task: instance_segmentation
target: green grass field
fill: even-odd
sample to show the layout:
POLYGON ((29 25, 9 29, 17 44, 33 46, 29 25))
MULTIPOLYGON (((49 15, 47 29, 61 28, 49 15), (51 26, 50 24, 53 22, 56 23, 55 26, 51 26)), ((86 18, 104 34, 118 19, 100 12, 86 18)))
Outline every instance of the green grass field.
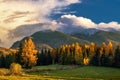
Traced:
POLYGON ((103 67, 87 66, 78 66, 62 65, 49 65, 47 66, 40 66, 34 67, 30 70, 25 70, 26 72, 26 74, 21 76, 0 76, 0 80, 41 80, 39 79, 46 80, 54 80, 58 79, 63 80, 120 80, 120 69, 116 68, 103 67))

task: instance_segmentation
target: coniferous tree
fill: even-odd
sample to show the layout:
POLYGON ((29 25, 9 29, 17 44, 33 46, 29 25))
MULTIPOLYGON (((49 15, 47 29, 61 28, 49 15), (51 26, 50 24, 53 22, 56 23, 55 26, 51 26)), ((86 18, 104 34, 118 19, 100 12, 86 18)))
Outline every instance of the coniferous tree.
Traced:
POLYGON ((22 57, 21 59, 23 60, 21 61, 23 65, 23 67, 27 68, 31 68, 32 66, 36 65, 37 61, 37 49, 36 51, 35 46, 33 42, 31 37, 28 38, 28 39, 24 41, 22 52, 21 58, 22 57))
POLYGON ((60 53, 60 62, 61 64, 65 64, 65 60, 66 56, 65 51, 65 46, 63 46, 65 45, 61 46, 60 50, 61 48, 60 53))
POLYGON ((109 49, 105 42, 103 42, 101 47, 102 49, 101 62, 102 67, 103 66, 107 66, 108 65, 108 61, 109 49))
POLYGON ((57 51, 57 49, 53 49, 51 54, 52 60, 52 64, 55 64, 56 57, 57 51))
POLYGON ((88 65, 89 63, 89 45, 87 45, 85 44, 83 48, 83 63, 84 65, 88 65))
POLYGON ((75 46, 74 42, 71 46, 70 53, 71 51, 71 60, 72 64, 75 64, 75 46))
POLYGON ((101 59, 102 53, 102 49, 99 45, 96 49, 96 53, 92 59, 91 62, 91 64, 97 66, 101 66, 101 59))
POLYGON ((112 42, 109 42, 108 44, 108 48, 109 52, 107 56, 107 66, 112 66, 114 62, 114 48, 112 42))
POLYGON ((52 59, 51 54, 51 50, 48 50, 47 53, 47 61, 45 61, 49 64, 52 64, 52 59))
POLYGON ((114 60, 115 61, 114 64, 116 67, 120 67, 120 44, 119 44, 116 49, 115 51, 115 55, 114 60))
POLYGON ((65 48, 65 53, 66 57, 65 60, 65 64, 71 64, 71 60, 70 57, 71 59, 70 54, 70 49, 69 45, 66 45, 65 48))
POLYGON ((2 53, 1 55, 0 62, 0 67, 5 68, 5 57, 2 53))
POLYGON ((79 64, 83 64, 83 58, 82 51, 82 47, 78 45, 80 44, 76 43, 75 46, 75 63, 81 65, 79 64))
POLYGON ((18 49, 18 52, 16 54, 16 63, 22 64, 21 63, 22 55, 23 45, 21 42, 18 49))
POLYGON ((88 57, 91 59, 92 59, 95 54, 96 48, 96 44, 92 42, 91 44, 90 44, 88 57))

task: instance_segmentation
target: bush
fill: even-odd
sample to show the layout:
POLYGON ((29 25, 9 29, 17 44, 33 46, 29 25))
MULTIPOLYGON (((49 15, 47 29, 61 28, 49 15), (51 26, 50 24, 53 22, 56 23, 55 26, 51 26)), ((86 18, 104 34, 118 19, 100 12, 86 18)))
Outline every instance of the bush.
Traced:
POLYGON ((12 63, 10 66, 10 74, 17 75, 23 74, 22 73, 22 69, 21 65, 16 63, 12 63))

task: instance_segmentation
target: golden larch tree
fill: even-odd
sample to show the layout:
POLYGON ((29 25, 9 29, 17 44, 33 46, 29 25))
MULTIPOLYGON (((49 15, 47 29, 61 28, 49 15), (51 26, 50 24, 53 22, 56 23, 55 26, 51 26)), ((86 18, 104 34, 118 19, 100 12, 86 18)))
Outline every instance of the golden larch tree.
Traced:
POLYGON ((36 65, 37 61, 37 49, 36 51, 35 46, 34 42, 33 42, 31 37, 28 37, 28 39, 24 41, 22 52, 21 58, 22 56, 21 60, 22 58, 21 62, 22 60, 23 67, 27 68, 31 68, 32 66, 36 65))

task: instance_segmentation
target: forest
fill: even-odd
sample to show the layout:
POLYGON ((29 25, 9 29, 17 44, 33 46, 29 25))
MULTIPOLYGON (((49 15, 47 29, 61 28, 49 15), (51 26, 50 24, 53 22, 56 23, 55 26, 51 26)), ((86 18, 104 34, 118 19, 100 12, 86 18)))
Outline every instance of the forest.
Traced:
POLYGON ((9 68, 12 63, 17 63, 21 65, 24 68, 28 69, 33 67, 34 66, 48 65, 53 64, 71 65, 79 65, 84 66, 84 65, 101 66, 112 67, 116 67, 120 68, 120 44, 116 47, 110 42, 107 44, 103 42, 101 45, 98 45, 92 42, 89 45, 87 44, 82 45, 78 43, 77 42, 69 45, 67 44, 62 45, 58 48, 48 49, 42 49, 38 51, 35 46, 34 42, 33 42, 31 37, 28 38, 28 39, 24 41, 24 43, 19 45, 19 47, 14 53, 6 54, 6 55, 1 52, 0 53, 0 67, 3 68, 9 68))

